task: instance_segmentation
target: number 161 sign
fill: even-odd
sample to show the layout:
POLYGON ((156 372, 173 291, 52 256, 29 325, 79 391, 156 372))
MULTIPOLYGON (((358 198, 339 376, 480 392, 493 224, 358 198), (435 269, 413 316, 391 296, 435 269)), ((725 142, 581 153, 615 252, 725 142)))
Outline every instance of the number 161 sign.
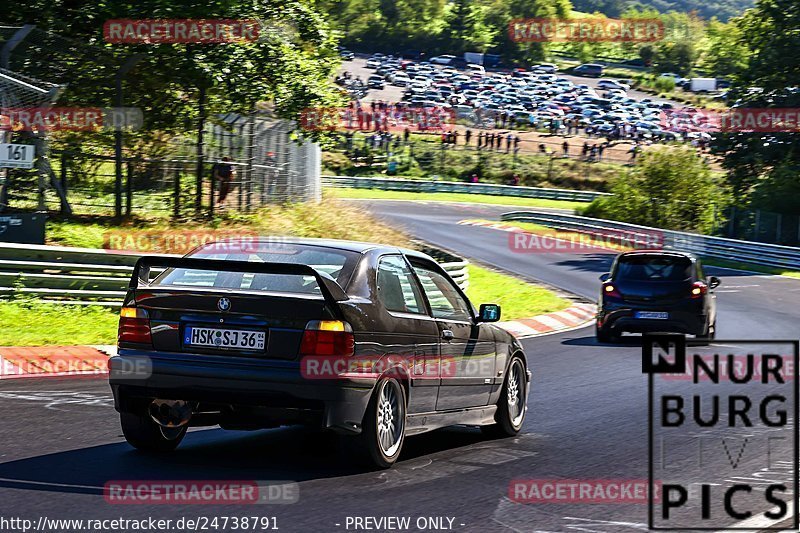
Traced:
POLYGON ((0 168, 14 168, 29 169, 33 168, 34 152, 34 145, 10 144, 4 144, 0 143, 0 168))

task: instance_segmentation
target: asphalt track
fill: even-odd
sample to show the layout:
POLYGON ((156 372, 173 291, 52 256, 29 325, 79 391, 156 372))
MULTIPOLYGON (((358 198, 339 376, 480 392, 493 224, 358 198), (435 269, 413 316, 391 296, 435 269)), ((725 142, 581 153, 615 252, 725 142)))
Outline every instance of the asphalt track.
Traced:
MULTIPOLYGON (((408 439, 401 461, 389 471, 366 472, 341 459, 334 443, 302 429, 286 428, 248 433, 213 429, 192 431, 177 452, 164 458, 136 454, 122 439, 106 382, 103 378, 9 380, 0 384, 0 516, 36 520, 40 517, 84 519, 274 516, 281 531, 355 531, 347 526, 347 517, 411 516, 411 532, 419 517, 450 517, 454 531, 597 532, 647 530, 647 506, 639 504, 518 504, 509 500, 509 485, 516 479, 637 480, 647 479, 647 382, 641 371, 641 349, 635 337, 627 337, 618 345, 597 346, 590 326, 573 331, 529 339, 524 342, 534 373, 528 416, 519 438, 490 441, 473 428, 451 428, 408 439), (110 505, 102 497, 102 486, 111 480, 182 480, 186 479, 297 481, 300 502, 288 505, 252 506, 210 505, 110 505)), ((594 299, 600 274, 608 270, 611 254, 515 253, 509 249, 507 232, 457 224, 465 218, 495 218, 509 207, 365 200, 362 205, 418 237, 488 265, 594 299)), ((797 337, 800 280, 709 268, 724 281, 718 292, 720 338, 776 339, 797 337)), ((735 474, 753 479, 767 477, 791 480, 790 471, 764 465, 763 450, 748 449, 740 455, 735 474)), ((703 466, 681 470, 686 479, 718 480, 728 461, 719 448, 707 451, 703 466)), ((685 459, 694 453, 687 443, 676 448, 685 459)), ((715 508, 716 527, 736 520, 722 520, 715 508)), ((686 508, 698 515, 696 500, 686 508)), ((762 502, 759 512, 771 507, 762 502)))

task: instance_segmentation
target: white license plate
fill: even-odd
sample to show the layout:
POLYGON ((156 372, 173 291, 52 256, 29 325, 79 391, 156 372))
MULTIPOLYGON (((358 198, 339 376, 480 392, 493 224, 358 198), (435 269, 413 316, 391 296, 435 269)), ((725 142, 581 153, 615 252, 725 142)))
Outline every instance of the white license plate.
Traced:
POLYGON ((669 312, 641 311, 637 311, 634 315, 635 318, 640 319, 652 319, 669 320, 669 312))
POLYGON ((185 327, 184 344, 191 346, 226 348, 233 348, 255 350, 264 350, 266 335, 265 331, 237 330, 200 327, 185 327))

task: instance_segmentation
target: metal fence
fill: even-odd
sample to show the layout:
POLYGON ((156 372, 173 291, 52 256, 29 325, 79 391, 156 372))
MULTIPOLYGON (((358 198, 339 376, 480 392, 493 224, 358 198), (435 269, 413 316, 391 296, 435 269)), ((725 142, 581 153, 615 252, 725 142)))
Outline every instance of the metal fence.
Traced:
MULTIPOLYGON (((0 300, 19 298, 35 298, 38 302, 71 305, 96 305, 108 307, 120 307, 126 292, 135 262, 142 254, 120 252, 110 250, 34 245, 0 243, 0 300)), ((469 286, 468 261, 438 249, 423 248, 424 252, 432 255, 464 291, 469 286)))
POLYGON ((690 252, 705 257, 741 263, 795 270, 800 270, 800 248, 760 243, 674 231, 619 222, 543 211, 528 210, 504 213, 500 220, 535 223, 558 230, 584 234, 599 238, 618 242, 622 234, 631 243, 651 247, 655 240, 664 248, 690 252))
MULTIPOLYGON (((142 218, 165 217, 184 218, 200 212, 213 214, 219 203, 220 183, 213 179, 213 166, 224 157, 230 158, 230 165, 237 171, 231 182, 226 209, 247 212, 268 204, 290 201, 315 201, 320 199, 321 152, 318 144, 310 142, 295 142, 290 135, 294 126, 291 122, 261 117, 245 117, 231 114, 206 127, 205 158, 198 166, 194 144, 187 139, 175 138, 168 148, 169 155, 165 157, 141 157, 130 151, 125 154, 121 189, 123 214, 142 218)), ((49 161, 59 187, 43 188, 37 186, 38 174, 36 170, 16 170, 9 172, 6 207, 18 210, 44 210, 83 215, 113 216, 116 208, 116 183, 115 158, 109 154, 70 150, 52 150, 49 161), (57 193, 65 190, 66 201, 57 193)))
POLYGON ((390 191, 402 191, 428 193, 457 193, 544 199, 584 202, 590 202, 601 196, 608 196, 608 193, 589 191, 532 187, 492 184, 426 180, 417 180, 397 178, 384 178, 337 176, 322 176, 322 186, 330 187, 385 190, 390 191))

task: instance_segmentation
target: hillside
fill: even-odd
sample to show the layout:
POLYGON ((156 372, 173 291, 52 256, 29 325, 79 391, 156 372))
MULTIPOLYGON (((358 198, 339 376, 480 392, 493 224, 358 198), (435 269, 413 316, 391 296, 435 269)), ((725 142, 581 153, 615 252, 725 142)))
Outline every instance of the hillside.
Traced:
POLYGON ((740 15, 743 11, 754 6, 754 0, 573 0, 572 4, 576 10, 588 12, 601 12, 611 17, 618 16, 628 7, 636 7, 641 8, 652 7, 663 13, 672 10, 680 12, 687 12, 695 10, 703 19, 709 19, 714 16, 723 21, 727 21, 729 18, 740 15))

